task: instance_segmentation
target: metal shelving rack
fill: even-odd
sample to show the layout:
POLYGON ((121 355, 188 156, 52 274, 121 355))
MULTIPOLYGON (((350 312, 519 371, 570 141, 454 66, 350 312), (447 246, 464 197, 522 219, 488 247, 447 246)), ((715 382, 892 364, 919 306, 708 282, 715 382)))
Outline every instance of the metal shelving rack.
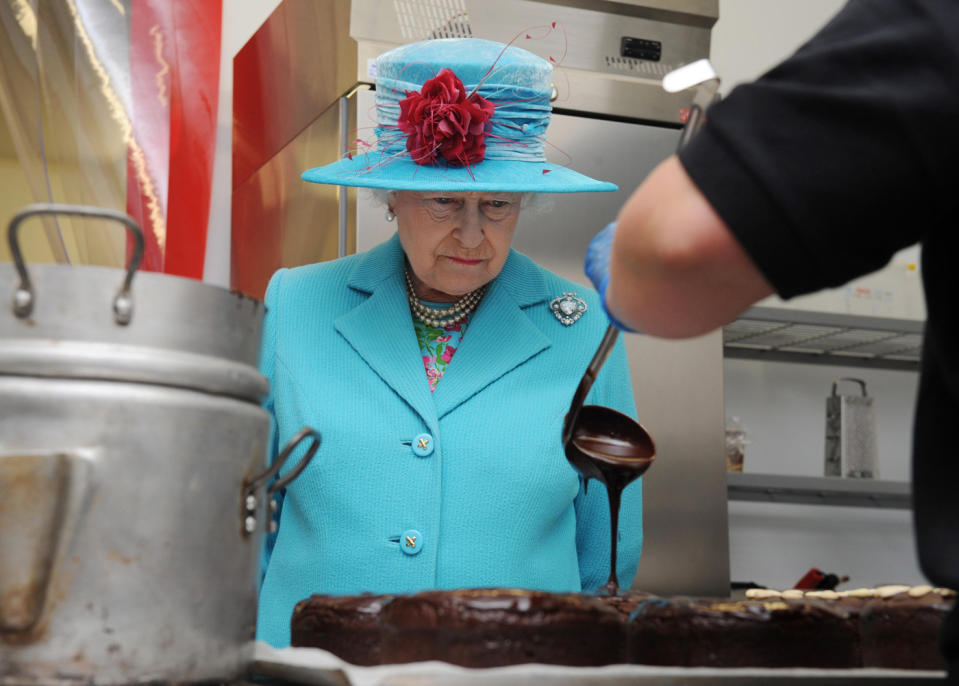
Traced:
MULTIPOLYGON (((736 320, 723 328, 724 357, 731 358, 914 371, 919 369, 924 323, 917 320, 842 314, 757 306, 748 310, 736 320)), ((877 480, 739 473, 727 473, 728 499, 735 500, 821 505, 906 509, 911 509, 911 488, 909 483, 877 480)))
POLYGON ((821 505, 903 509, 911 509, 911 488, 908 482, 887 481, 868 479, 854 479, 834 477, 809 477, 743 473, 727 473, 727 488, 729 500, 736 500, 821 505))
POLYGON ((829 313, 770 307, 753 307, 723 329, 725 357, 735 358, 904 370, 918 370, 924 322, 916 320, 829 313))

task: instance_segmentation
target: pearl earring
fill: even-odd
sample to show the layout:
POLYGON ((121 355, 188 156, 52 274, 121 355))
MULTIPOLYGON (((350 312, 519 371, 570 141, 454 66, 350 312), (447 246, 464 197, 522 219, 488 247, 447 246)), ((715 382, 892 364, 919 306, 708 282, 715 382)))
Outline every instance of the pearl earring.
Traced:
POLYGON ((385 220, 388 222, 393 222, 396 216, 394 212, 390 209, 388 208, 385 213, 385 220))

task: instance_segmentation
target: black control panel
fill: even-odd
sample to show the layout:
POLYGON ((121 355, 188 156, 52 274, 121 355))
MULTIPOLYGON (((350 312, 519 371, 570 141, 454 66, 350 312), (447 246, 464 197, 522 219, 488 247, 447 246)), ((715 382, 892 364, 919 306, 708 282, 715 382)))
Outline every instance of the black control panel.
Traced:
POLYGON ((643 39, 634 37, 624 36, 621 40, 621 45, 620 56, 653 61, 659 61, 661 57, 662 42, 658 41, 643 39))

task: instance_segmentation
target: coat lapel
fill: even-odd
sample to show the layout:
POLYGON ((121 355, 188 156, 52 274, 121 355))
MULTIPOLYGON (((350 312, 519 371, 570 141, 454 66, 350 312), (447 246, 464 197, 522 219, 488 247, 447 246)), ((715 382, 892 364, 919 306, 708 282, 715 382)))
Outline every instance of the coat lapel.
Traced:
POLYGON ((461 345, 433 393, 437 417, 442 417, 498 379, 551 345, 551 339, 531 322, 523 308, 543 303, 548 297, 541 273, 529 259, 512 250, 500 275, 494 280, 465 332, 461 345))
POLYGON ((432 430, 436 431, 436 414, 411 320, 410 311, 402 275, 403 255, 398 239, 395 235, 392 239, 372 249, 361 257, 348 282, 349 287, 369 294, 368 298, 350 311, 335 320, 335 328, 367 363, 371 369, 418 413, 432 430))

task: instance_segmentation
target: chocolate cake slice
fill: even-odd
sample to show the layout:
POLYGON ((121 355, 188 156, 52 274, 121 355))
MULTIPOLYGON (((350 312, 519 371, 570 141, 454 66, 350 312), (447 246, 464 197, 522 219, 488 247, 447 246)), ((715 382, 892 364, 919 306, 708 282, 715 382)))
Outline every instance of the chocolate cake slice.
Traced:
POLYGON ((381 664, 381 647, 383 635, 381 620, 383 608, 393 596, 368 594, 356 596, 336 596, 316 594, 300 602, 294 608, 291 620, 291 646, 322 648, 353 664, 367 666, 381 664))
POLYGON ((845 668, 862 664, 857 628, 846 613, 816 600, 778 600, 736 601, 676 597, 667 599, 652 597, 640 603, 630 618, 628 628, 628 650, 630 661, 636 664, 721 667, 790 667, 845 668))
POLYGON ((518 589, 464 589, 449 591, 430 591, 394 598, 383 610, 383 622, 386 629, 382 651, 382 661, 392 663, 440 660, 467 667, 487 667, 527 663, 540 663, 579 666, 596 666, 624 661, 624 624, 618 612, 598 598, 580 594, 560 594, 518 589))
POLYGON ((938 637, 943 621, 952 608, 955 601, 955 593, 929 586, 915 586, 867 603, 860 613, 860 629, 864 666, 901 669, 934 670, 945 670, 947 666, 938 646, 938 637))
POLYGON ((847 615, 850 625, 854 626, 859 636, 862 662, 857 666, 902 669, 929 670, 945 670, 946 666, 938 645, 938 638, 942 623, 954 604, 956 595, 954 591, 930 586, 886 585, 839 591, 756 590, 747 591, 747 598, 768 600, 791 599, 815 600, 847 615))

